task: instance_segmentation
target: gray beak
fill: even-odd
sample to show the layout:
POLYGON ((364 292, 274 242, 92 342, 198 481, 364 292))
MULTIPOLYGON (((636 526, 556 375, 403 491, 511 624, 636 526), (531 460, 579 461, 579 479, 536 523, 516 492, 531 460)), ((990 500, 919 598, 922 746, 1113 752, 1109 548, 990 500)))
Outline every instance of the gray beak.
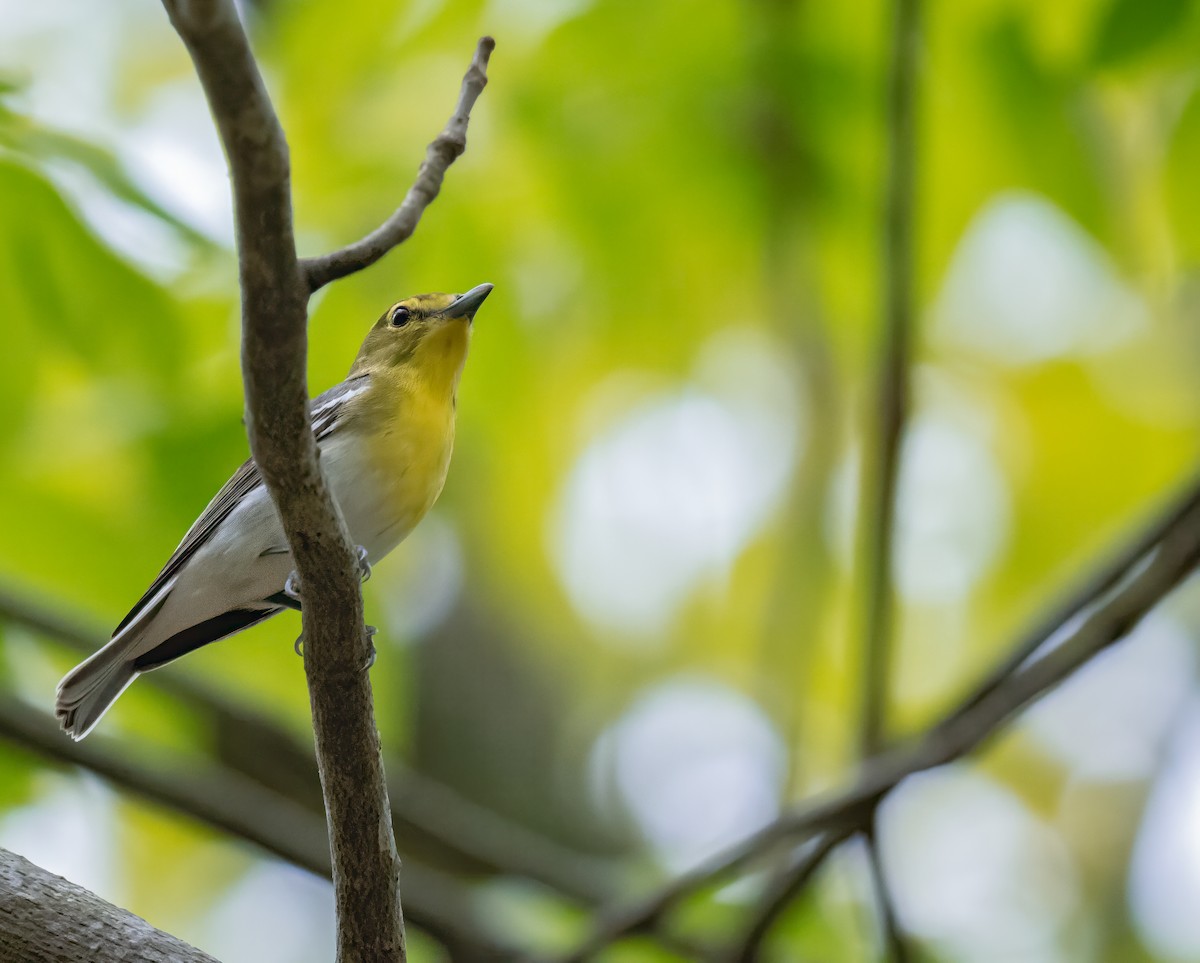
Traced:
POLYGON ((493 290, 493 285, 489 283, 483 283, 473 288, 469 291, 457 297, 443 312, 446 317, 455 318, 463 317, 472 319, 479 307, 493 290))

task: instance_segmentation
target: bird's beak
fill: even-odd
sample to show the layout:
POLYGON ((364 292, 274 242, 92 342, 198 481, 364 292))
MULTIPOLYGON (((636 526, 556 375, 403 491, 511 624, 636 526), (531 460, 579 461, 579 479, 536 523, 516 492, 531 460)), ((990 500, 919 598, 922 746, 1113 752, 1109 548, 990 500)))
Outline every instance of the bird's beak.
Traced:
POLYGON ((473 288, 468 292, 457 297, 443 312, 444 316, 448 318, 461 318, 472 319, 479 307, 492 291, 493 285, 489 283, 484 283, 473 288))

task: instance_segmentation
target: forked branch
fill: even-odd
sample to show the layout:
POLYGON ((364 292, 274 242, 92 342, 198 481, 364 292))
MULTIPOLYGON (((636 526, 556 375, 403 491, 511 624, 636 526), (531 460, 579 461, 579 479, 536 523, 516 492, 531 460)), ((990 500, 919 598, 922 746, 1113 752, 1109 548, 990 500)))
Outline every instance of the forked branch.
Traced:
POLYGON ((1197 480, 1148 531, 1158 537, 1139 536, 1089 583, 1090 595, 1083 591, 1072 597, 1073 605, 1054 609, 1064 620, 1052 627, 1045 618, 1037 623, 1044 632, 1037 647, 1029 637, 1020 643, 1026 657, 1016 664, 1005 658, 1003 677, 992 675, 918 739, 866 762, 847 790, 806 802, 756 833, 668 883, 639 903, 602 915, 590 937, 563 960, 583 961, 624 936, 654 928, 686 896, 739 870, 785 843, 794 844, 821 832, 856 832, 867 827, 879 802, 909 776, 962 758, 999 733, 1020 711, 1065 680, 1081 666, 1124 637, 1200 563, 1200 484, 1197 480))
MULTIPOLYGON (((371 959, 404 960, 406 955, 396 850, 367 664, 370 643, 364 625, 357 557, 321 472, 309 418, 306 376, 307 302, 314 287, 296 257, 287 143, 232 0, 162 0, 172 22, 191 55, 211 109, 229 165, 233 189, 242 307, 242 353, 250 449, 278 512, 305 592, 303 618, 305 664, 329 834, 337 920, 339 961, 371 959)), ((358 254, 358 266, 364 266, 403 238, 393 231, 358 254)), ((414 202, 417 216, 432 197, 427 184, 414 202)), ((427 177, 438 188, 444 167, 427 177)), ((491 41, 483 41, 480 49, 490 53, 491 41)))

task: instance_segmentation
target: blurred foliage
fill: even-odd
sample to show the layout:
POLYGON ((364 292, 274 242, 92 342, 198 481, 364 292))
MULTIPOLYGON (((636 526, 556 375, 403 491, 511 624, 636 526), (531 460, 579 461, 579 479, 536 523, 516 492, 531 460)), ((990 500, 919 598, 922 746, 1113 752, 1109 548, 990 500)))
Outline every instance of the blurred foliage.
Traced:
MULTIPOLYGON (((477 35, 492 32, 499 45, 464 155, 413 239, 375 268, 323 291, 312 310, 310 375, 314 393, 342 377, 368 324, 397 296, 493 281, 460 393, 457 454, 440 506, 365 588, 381 654, 373 672, 386 746, 481 804, 581 850, 621 855, 647 885, 852 771, 858 701, 858 589, 847 547, 878 334, 888 6, 769 0, 641 4, 617 0, 413 0, 396 4, 273 0, 250 8, 252 34, 291 144, 300 252, 319 253, 371 230, 400 200, 429 140, 445 121, 477 35)), ((1200 69, 1200 4, 1183 0, 972 0, 928 5, 923 20, 916 281, 921 309, 915 410, 901 494, 893 735, 916 731, 1001 652, 1032 612, 1187 473, 1200 429, 1200 69)), ((6 3, 0 52, 0 411, 0 576, 7 585, 115 625, 243 452, 235 279, 223 168, 189 61, 153 0, 94 5, 6 3)), ((900 916, 933 960, 1200 960, 1200 930, 1145 908, 1155 885, 1200 897, 1195 813, 1186 825, 1192 871, 1155 861, 1147 800, 1184 777, 1199 606, 1188 590, 1138 638, 1121 674, 1147 711, 1123 710, 1126 688, 1098 683, 1016 730, 919 808, 896 806, 894 861, 900 916), (1142 763, 1088 769, 1079 759, 1124 760, 1136 738, 1142 763)), ((326 921, 308 895, 263 911, 264 927, 302 934, 273 948, 229 934, 234 896, 266 887, 262 860, 176 818, 123 802, 85 776, 50 776, 23 752, 0 746, 0 841, 229 959, 322 959, 326 921)), ((308 712, 291 614, 187 658, 187 669, 304 734, 308 712)), ((767 941, 768 960, 857 960, 872 956, 874 925, 860 859, 835 860, 767 941)), ((210 752, 212 736, 141 682, 104 721, 106 731, 177 750, 210 752)), ((569 947, 586 922, 560 900, 519 890, 478 898, 531 946, 569 947)), ((70 654, 7 628, 0 677, 43 709, 70 654)), ((735 938, 762 883, 761 874, 690 907, 681 925, 706 944, 735 938)), ((644 936, 613 950, 613 961, 678 958, 644 936)), ((435 945, 418 940, 413 959, 437 959, 435 945)))

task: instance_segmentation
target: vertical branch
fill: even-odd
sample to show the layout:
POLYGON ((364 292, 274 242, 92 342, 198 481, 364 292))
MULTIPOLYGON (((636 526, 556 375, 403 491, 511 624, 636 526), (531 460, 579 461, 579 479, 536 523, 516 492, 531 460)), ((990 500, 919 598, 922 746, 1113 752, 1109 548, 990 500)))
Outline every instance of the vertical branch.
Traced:
MULTIPOLYGON (((913 334, 914 213, 916 133, 915 112, 919 0, 894 0, 887 102, 888 165, 886 187, 882 273, 884 278, 883 335, 877 375, 876 420, 877 444, 873 465, 863 453, 863 503, 861 541, 866 581, 866 603, 862 677, 862 715, 859 750, 867 760, 883 750, 886 737, 891 671, 895 634, 895 582, 893 569, 897 491, 903 440, 911 402, 910 378, 913 334)), ((878 846, 876 813, 862 831, 887 955, 895 963, 904 963, 910 955, 896 918, 878 846)))
POLYGON ((862 833, 868 864, 884 956, 892 963, 906 963, 911 957, 908 942, 900 928, 894 903, 886 877, 878 842, 878 812, 874 811, 869 822, 862 833))
POLYGON ((399 868, 367 665, 369 641, 365 629, 356 555, 321 471, 309 417, 306 375, 308 283, 297 261, 292 220, 288 146, 232 0, 163 0, 169 16, 192 57, 222 141, 232 180, 242 306, 242 354, 250 448, 281 520, 304 591, 305 663, 330 843, 338 935, 338 961, 406 959, 399 889, 399 868))
POLYGON ((226 153, 232 182, 242 308, 242 356, 250 449, 280 518, 303 589, 304 660, 328 830, 338 929, 338 961, 406 959, 397 854, 369 675, 370 641, 364 624, 358 560, 321 470, 309 415, 306 371, 308 298, 320 285, 368 266, 411 235, 425 207, 436 197, 447 168, 463 152, 470 111, 487 81, 486 68, 494 43, 488 36, 480 40, 447 129, 435 139, 403 205, 381 229, 342 250, 301 264, 297 259, 292 219, 289 148, 232 0, 162 0, 193 61, 226 153))
MULTIPOLYGON (((828 606, 832 564, 825 537, 825 503, 837 447, 841 394, 832 350, 812 269, 814 244, 805 214, 806 148, 791 92, 799 66, 795 36, 799 0, 760 0, 750 6, 752 34, 751 58, 755 79, 752 142, 757 154, 763 189, 763 271, 769 315, 797 367, 803 449, 780 528, 785 536, 765 608, 760 668, 762 700, 789 741, 803 728, 802 701, 796 698, 819 651, 820 632, 828 606)), ((801 781, 792 752, 788 782, 795 786, 801 781)))
POLYGON ((916 62, 918 0, 896 0, 889 81, 887 119, 889 148, 884 223, 883 274, 884 278, 883 335, 879 359, 875 405, 876 447, 872 458, 864 452, 860 542, 865 574, 866 613, 863 661, 863 718, 860 743, 864 756, 876 754, 883 740, 886 723, 895 602, 893 565, 896 497, 901 449, 910 403, 910 372, 913 308, 913 230, 915 143, 914 103, 916 62))

